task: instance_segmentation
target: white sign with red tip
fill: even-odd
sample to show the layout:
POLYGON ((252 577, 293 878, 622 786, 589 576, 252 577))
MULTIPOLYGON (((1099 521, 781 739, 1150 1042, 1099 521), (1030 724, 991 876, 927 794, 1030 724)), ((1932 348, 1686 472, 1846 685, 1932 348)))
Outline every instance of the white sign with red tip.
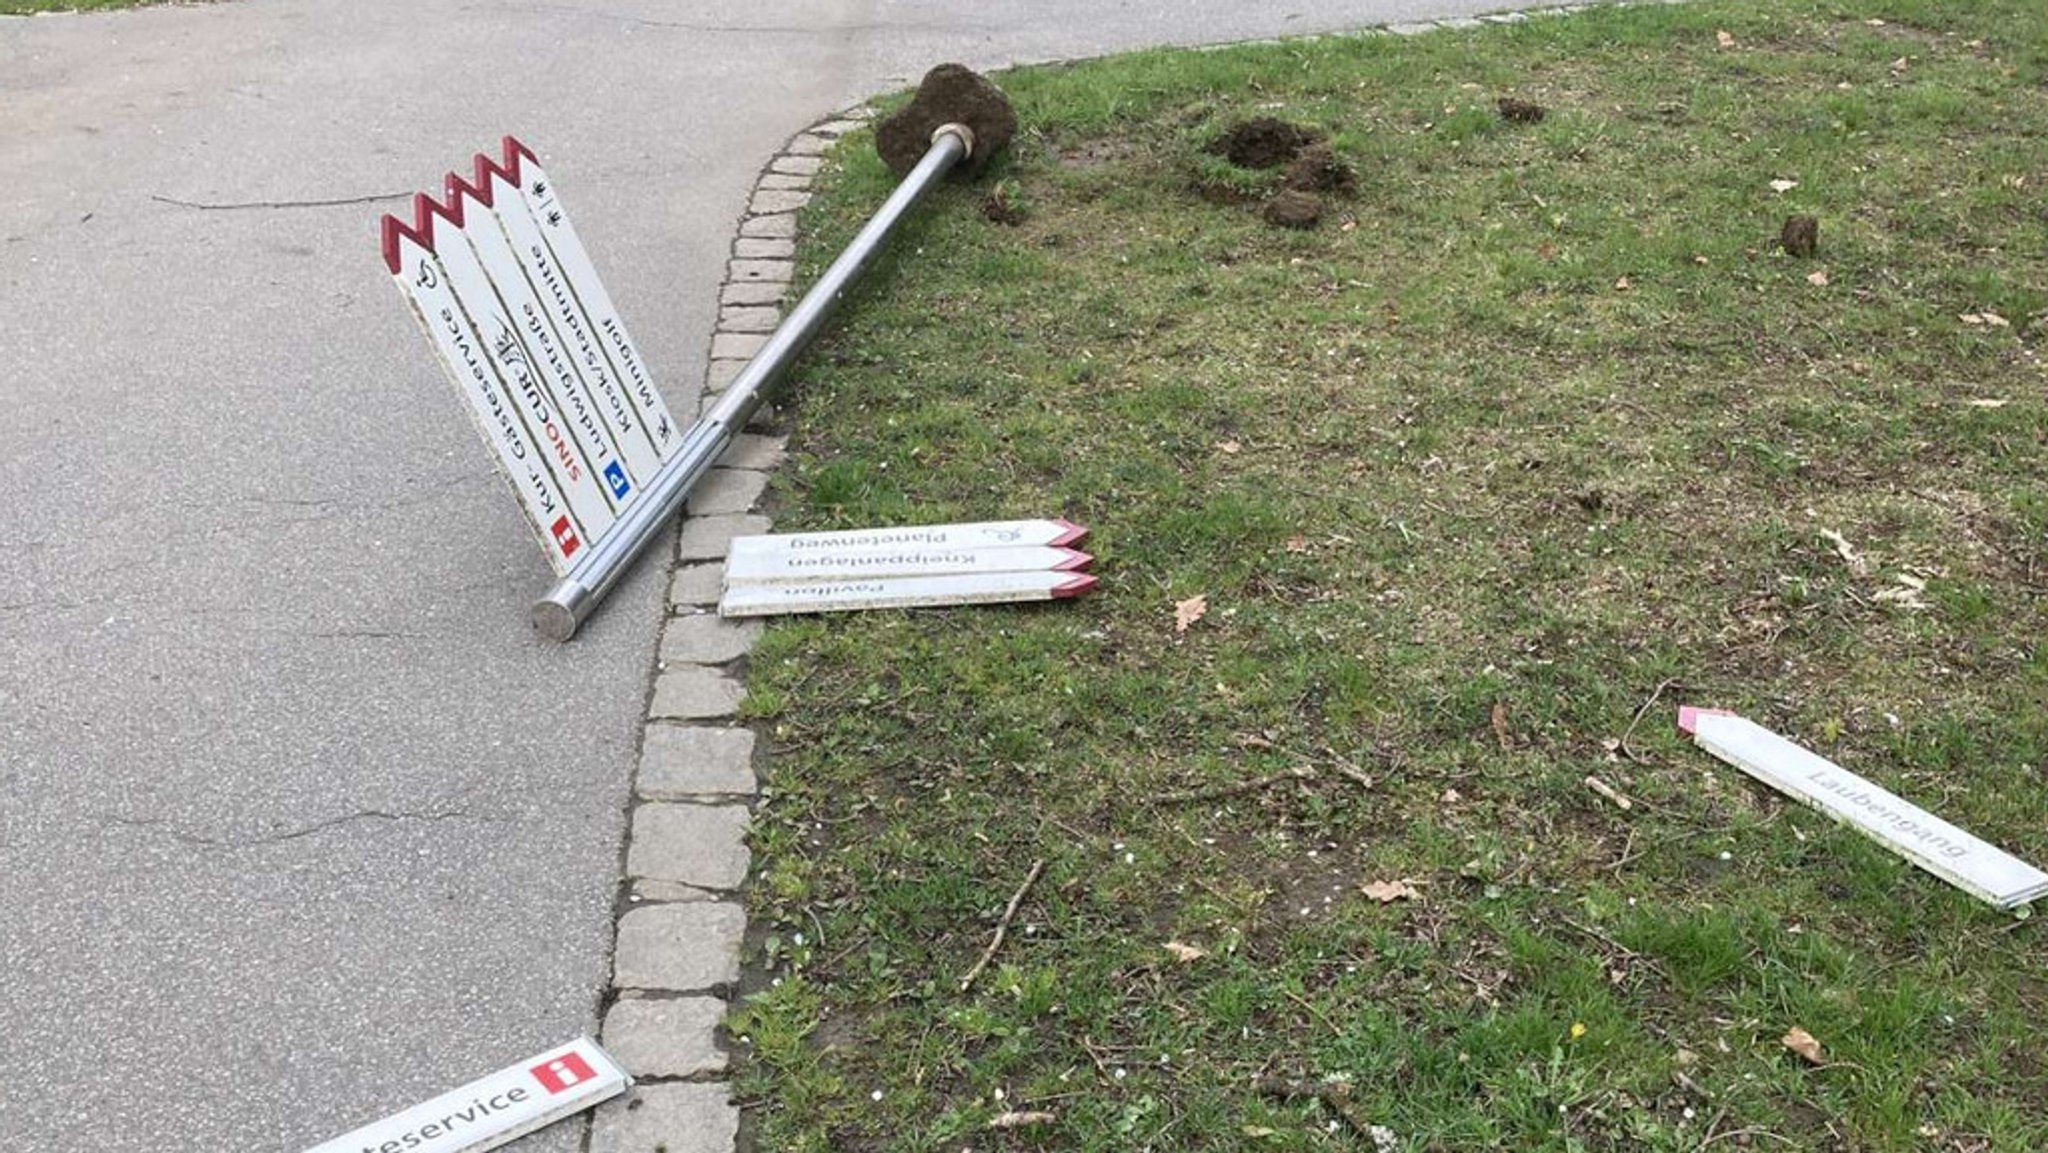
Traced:
POLYGON ((974 549, 1037 546, 1063 548, 1077 543, 1087 535, 1087 529, 1063 518, 943 524, 740 537, 733 540, 729 556, 735 558, 765 554, 807 554, 837 549, 911 547, 929 549, 974 549))
POLYGON ((590 1038, 581 1039, 522 1061, 421 1104, 313 1147, 308 1153, 464 1153, 492 1149, 620 1094, 632 1083, 625 1071, 590 1038))
POLYGON ((729 557, 724 578, 727 585, 872 578, 889 578, 1031 571, 1076 572, 1086 569, 1094 559, 1087 553, 1065 547, 1029 546, 982 549, 943 546, 889 545, 848 547, 798 551, 763 551, 735 552, 729 557))
POLYGON ((728 585, 718 608, 722 616, 737 617, 1053 600, 1077 597, 1095 587, 1096 577, 1067 571, 1046 570, 1031 572, 1000 572, 947 576, 809 581, 799 583, 728 585))
POLYGON ((2028 903, 2048 892, 2048 874, 1762 726, 1725 711, 1688 707, 1679 709, 1678 726, 1706 751, 1777 790, 1869 836, 1922 869, 1999 908, 2007 909, 2028 903))
POLYGON ((555 572, 573 575, 681 442, 677 430, 548 181, 529 149, 505 136, 499 158, 476 155, 473 181, 451 173, 445 180, 445 200, 416 195, 410 223, 390 214, 382 219, 383 255, 514 488, 555 572))

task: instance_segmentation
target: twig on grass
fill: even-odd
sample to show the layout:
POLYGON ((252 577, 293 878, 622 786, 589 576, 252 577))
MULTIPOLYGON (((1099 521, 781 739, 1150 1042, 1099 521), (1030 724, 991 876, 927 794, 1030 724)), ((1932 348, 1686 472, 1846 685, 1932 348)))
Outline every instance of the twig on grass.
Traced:
POLYGON ((999 1114, 986 1123, 985 1128, 995 1130, 1009 1130, 1037 1124, 1048 1124, 1057 1121, 1057 1115, 1050 1111, 1040 1110, 1007 1112, 999 1114))
POLYGON ((1320 1101, 1334 1111, 1361 1136, 1369 1136, 1370 1127, 1367 1121, 1357 1114, 1351 1095, 1352 1087, 1349 1083, 1332 1081, 1318 1083, 1297 1081, 1273 1075, 1261 1075, 1254 1078, 1253 1087, 1258 1093, 1286 1100, 1312 1099, 1320 1101))
POLYGON ((1005 938, 1009 927, 1023 898, 1043 872, 1046 862, 1043 857, 1034 861, 1027 876, 1011 898, 997 925, 993 938, 979 959, 960 982, 960 991, 964 993, 969 989, 997 952, 1005 938))
POLYGON ((1629 739, 1643 718, 1666 690, 1677 684, 1676 678, 1667 678, 1658 685, 1647 700, 1640 706, 1618 742, 1618 750, 1632 762, 1643 763, 1642 759, 1629 747, 1629 739))
POLYGON ((1587 776, 1584 781, 1587 787, 1624 811, 1629 811, 1632 807, 1632 802, 1596 776, 1587 776))
POLYGON ((1315 770, 1305 767, 1298 767, 1256 779, 1205 789, 1167 792, 1158 794, 1153 799, 1156 804, 1182 804, 1223 798, 1261 790, 1284 781, 1313 779, 1315 770))

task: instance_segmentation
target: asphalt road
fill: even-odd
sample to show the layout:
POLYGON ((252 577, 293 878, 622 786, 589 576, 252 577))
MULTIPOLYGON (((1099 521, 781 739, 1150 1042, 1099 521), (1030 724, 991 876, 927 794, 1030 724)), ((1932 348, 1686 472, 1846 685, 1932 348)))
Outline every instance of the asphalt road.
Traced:
MULTIPOLYGON (((379 261, 373 224, 390 201, 308 206, 420 189, 507 130, 539 150, 678 413, 692 412, 724 254, 756 169, 804 124, 953 58, 982 68, 1164 43, 1206 43, 1488 10, 1502 0, 1283 0, 702 3, 244 0, 219 5, 0 20, 0 396, 8 422, 0 484, 13 506, 0 551, 0 1149, 295 1150, 589 1029, 607 974, 625 798, 659 617, 659 563, 643 565, 569 647, 541 642, 525 625, 526 606, 548 583, 544 562, 379 261)), ((530 1137, 527 1151, 574 1149, 577 1126, 530 1137)))

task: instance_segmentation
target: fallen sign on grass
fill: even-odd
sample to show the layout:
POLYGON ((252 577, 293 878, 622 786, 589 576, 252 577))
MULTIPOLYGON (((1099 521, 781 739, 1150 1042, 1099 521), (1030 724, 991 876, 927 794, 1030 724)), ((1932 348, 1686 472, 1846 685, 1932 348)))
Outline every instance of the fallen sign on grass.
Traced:
POLYGON ((467 1153, 492 1149, 621 1094, 632 1082, 622 1068, 592 1040, 586 1037, 540 1054, 396 1114, 313 1147, 308 1153, 467 1153))
POLYGON ((1082 572, 1094 558, 1068 546, 1086 536, 1086 528, 1060 518, 898 527, 734 538, 729 550, 719 611, 729 617, 1052 600, 1077 596, 1093 588, 1097 579, 1082 572))
POLYGON ((1917 866, 2002 910, 2024 905, 2048 892, 2048 874, 1754 722, 1724 711, 1686 706, 1679 708, 1678 725, 1703 749, 1773 788, 1869 836, 1917 866))

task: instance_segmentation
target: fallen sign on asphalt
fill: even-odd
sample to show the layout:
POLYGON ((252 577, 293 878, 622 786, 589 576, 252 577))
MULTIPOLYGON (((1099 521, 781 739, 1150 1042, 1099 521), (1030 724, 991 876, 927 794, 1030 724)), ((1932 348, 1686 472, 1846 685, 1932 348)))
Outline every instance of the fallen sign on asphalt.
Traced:
POLYGON ((683 445, 681 436, 557 195, 556 188, 530 149, 506 135, 498 158, 476 154, 471 179, 448 174, 442 199, 416 194, 410 223, 388 214, 381 221, 382 255, 513 489, 553 569, 564 578, 584 571, 597 549, 683 445))
POLYGON ((1093 588, 1096 579, 1081 572, 1094 558, 1070 547, 1088 531, 1064 518, 898 527, 734 538, 729 548, 720 613, 729 617, 1066 599, 1093 588))
POLYGON ((2048 874, 1754 722, 1724 711, 1686 706, 1679 709, 1678 724, 1703 749, 1773 788, 1869 836, 1917 866, 2002 910, 2026 904, 2048 892, 2048 874))
POLYGON ((619 1095, 632 1083, 625 1071, 590 1038, 585 1037, 503 1069, 421 1104, 313 1147, 308 1153, 467 1153, 492 1149, 619 1095))

